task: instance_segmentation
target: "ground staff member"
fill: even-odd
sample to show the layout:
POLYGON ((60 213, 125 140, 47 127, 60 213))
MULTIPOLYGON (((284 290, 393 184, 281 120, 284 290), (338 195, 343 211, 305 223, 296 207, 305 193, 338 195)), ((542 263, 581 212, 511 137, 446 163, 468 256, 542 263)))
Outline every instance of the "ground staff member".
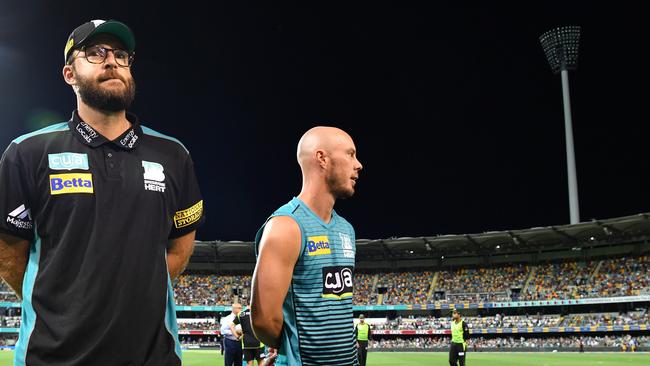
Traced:
POLYGON ((467 348, 467 344, 466 342, 469 338, 469 329, 466 322, 462 320, 458 310, 454 309, 452 312, 451 331, 452 336, 449 357, 449 362, 450 366, 465 366, 465 360, 467 348))
POLYGON ((223 337, 224 357, 224 362, 225 366, 241 366, 243 354, 241 343, 237 334, 231 330, 231 323, 237 318, 242 309, 242 305, 239 303, 233 303, 231 308, 232 312, 221 320, 221 324, 220 333, 223 337))
POLYGON ((370 325, 365 322, 365 317, 362 313, 359 317, 359 322, 355 326, 355 337, 357 341, 357 348, 359 364, 361 366, 365 366, 367 358, 367 351, 369 340, 371 333, 370 325))
POLYGON ((77 107, 69 120, 17 138, 11 142, 0 160, 0 274, 22 300, 22 321, 14 358, 15 366, 100 366, 125 365, 156 366, 181 365, 181 350, 178 338, 173 291, 170 281, 182 272, 191 255, 196 229, 203 221, 203 203, 189 153, 179 141, 143 126, 135 115, 126 112, 135 96, 135 84, 130 70, 134 60, 135 38, 126 24, 115 21, 92 20, 76 28, 65 43, 63 77, 76 94, 77 107))

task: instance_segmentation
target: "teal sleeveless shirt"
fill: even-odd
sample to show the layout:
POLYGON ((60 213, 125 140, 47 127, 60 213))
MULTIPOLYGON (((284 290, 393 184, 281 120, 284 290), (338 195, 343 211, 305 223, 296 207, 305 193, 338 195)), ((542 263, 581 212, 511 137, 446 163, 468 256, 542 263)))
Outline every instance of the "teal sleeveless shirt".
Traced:
MULTIPOLYGON (((292 280, 283 304, 284 321, 276 365, 307 366, 313 365, 344 366, 358 366, 352 308, 353 276, 355 261, 355 235, 353 227, 348 222, 333 211, 330 223, 325 223, 298 198, 293 198, 290 202, 278 209, 269 219, 276 216, 288 216, 294 219, 300 227, 302 238, 301 251, 293 272, 292 280)), ((257 254, 264 226, 256 234, 256 252, 257 254)))

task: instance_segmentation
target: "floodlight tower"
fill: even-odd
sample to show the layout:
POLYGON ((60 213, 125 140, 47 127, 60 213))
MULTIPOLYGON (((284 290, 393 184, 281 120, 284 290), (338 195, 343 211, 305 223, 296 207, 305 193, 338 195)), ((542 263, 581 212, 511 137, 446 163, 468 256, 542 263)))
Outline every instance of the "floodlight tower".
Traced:
POLYGON ((554 74, 561 73, 565 123, 566 149, 567 161, 568 179, 570 214, 571 225, 580 222, 577 180, 573 139, 569 86, 568 70, 573 70, 577 69, 579 43, 581 28, 580 26, 566 26, 550 30, 541 35, 539 39, 554 74))

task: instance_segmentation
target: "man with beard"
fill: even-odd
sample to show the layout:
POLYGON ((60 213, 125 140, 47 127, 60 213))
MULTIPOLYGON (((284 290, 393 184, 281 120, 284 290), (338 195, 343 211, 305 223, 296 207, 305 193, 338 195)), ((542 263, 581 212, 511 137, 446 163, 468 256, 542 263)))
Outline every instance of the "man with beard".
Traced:
POLYGON ((256 238, 257 261, 252 284, 252 321, 254 332, 261 341, 278 351, 276 365, 358 365, 352 308, 353 276, 355 260, 355 233, 353 227, 332 209, 336 200, 352 197, 362 165, 357 158, 355 144, 346 132, 334 127, 315 127, 304 133, 298 145, 297 157, 303 176, 302 189, 299 195, 273 213, 258 232, 256 238))
POLYGON ((142 365, 153 366, 182 365, 171 280, 184 270, 192 251, 196 228, 203 222, 203 203, 189 153, 179 141, 142 126, 136 116, 126 112, 135 96, 135 84, 131 73, 136 39, 125 23, 96 20, 78 26, 70 35, 64 49, 63 77, 77 95, 77 107, 69 121, 53 125, 13 140, 0 161, 0 274, 22 300, 22 321, 14 361, 17 366, 66 365, 142 365))

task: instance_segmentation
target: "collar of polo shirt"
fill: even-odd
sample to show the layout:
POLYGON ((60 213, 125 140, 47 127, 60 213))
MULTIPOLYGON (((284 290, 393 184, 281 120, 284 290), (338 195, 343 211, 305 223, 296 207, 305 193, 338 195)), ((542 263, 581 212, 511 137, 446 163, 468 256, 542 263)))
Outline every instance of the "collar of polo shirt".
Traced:
POLYGON ((131 150, 136 148, 141 140, 142 132, 138 118, 133 114, 127 112, 126 116, 131 124, 131 127, 113 141, 110 141, 100 134, 80 117, 76 109, 73 113, 71 118, 68 123, 70 130, 79 140, 81 142, 92 147, 98 147, 105 143, 111 143, 126 150, 131 150))

